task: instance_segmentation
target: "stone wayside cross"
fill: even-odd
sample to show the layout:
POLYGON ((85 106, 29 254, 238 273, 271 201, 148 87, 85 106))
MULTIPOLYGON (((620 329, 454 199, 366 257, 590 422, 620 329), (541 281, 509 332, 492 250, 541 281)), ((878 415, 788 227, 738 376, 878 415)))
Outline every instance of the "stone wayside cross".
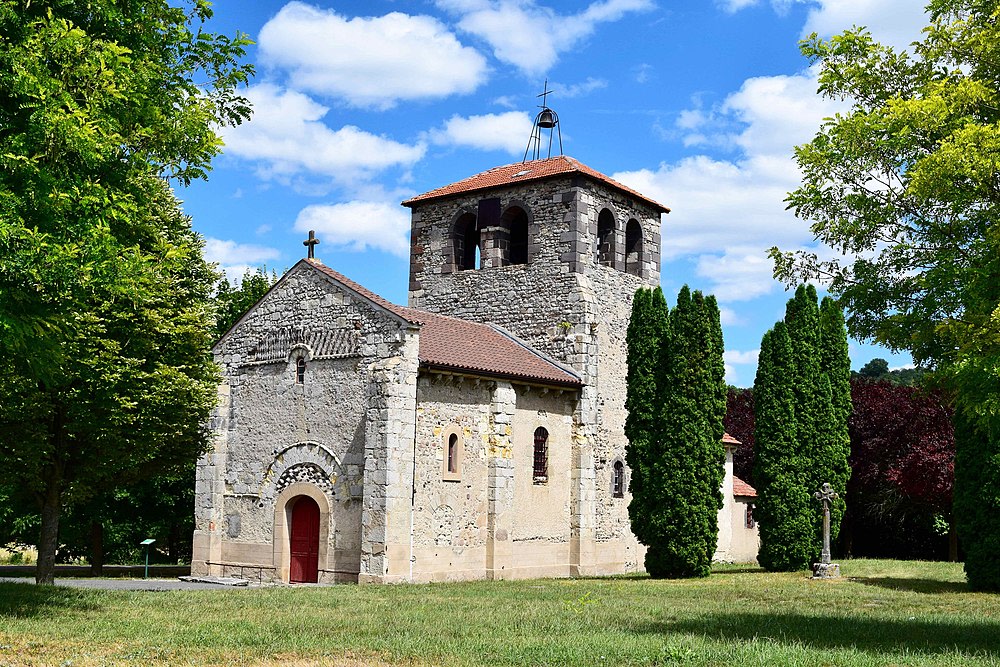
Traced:
POLYGON ((831 563, 830 510, 830 503, 839 497, 829 483, 824 483, 819 491, 814 493, 814 497, 822 502, 823 506, 823 548, 820 562, 815 564, 813 568, 814 573, 813 578, 835 578, 840 577, 839 564, 831 563))

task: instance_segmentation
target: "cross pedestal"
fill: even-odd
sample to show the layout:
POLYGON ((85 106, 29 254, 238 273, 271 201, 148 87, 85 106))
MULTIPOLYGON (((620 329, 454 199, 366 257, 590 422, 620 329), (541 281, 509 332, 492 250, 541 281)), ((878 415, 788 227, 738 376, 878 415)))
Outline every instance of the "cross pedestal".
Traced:
POLYGON ((819 491, 814 493, 814 497, 822 502, 823 506, 823 548, 820 562, 813 564, 813 578, 828 579, 840 577, 839 564, 831 563, 830 510, 830 502, 840 497, 832 488, 829 483, 824 483, 819 491))

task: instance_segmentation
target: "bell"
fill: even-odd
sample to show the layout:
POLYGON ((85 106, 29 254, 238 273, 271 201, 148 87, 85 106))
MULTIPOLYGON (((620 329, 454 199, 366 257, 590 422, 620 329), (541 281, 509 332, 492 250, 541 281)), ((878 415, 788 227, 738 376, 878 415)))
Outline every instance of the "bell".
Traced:
POLYGON ((557 121, 553 112, 549 108, 544 108, 539 115, 536 125, 540 128, 544 128, 549 129, 555 127, 557 121))

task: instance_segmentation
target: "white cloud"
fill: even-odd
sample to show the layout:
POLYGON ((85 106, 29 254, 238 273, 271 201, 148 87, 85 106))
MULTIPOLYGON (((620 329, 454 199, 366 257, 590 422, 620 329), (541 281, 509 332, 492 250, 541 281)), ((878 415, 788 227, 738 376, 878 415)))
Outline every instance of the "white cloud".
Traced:
MULTIPOLYGON (((770 4, 778 14, 784 14, 792 3, 810 5, 802 36, 816 32, 822 37, 828 37, 856 26, 866 26, 878 42, 898 48, 908 48, 913 41, 920 39, 921 29, 927 25, 928 19, 924 12, 925 2, 914 0, 771 0, 770 4)), ((730 14, 760 4, 760 0, 718 0, 717 4, 730 14)))
POLYGON ((723 326, 740 326, 745 324, 745 320, 736 313, 732 308, 720 307, 720 321, 723 326))
POLYGON ((323 245, 341 247, 354 251, 364 251, 369 248, 378 249, 400 257, 409 257, 409 242, 407 237, 410 225, 408 211, 396 203, 368 201, 352 201, 329 205, 312 205, 305 208, 298 214, 294 227, 298 232, 315 231, 322 244, 316 254, 321 254, 323 245))
POLYGON ((429 134, 430 141, 439 145, 461 146, 484 150, 501 150, 514 155, 523 154, 527 141, 532 129, 532 119, 524 112, 511 111, 499 114, 491 114, 467 117, 454 116, 444 123, 443 128, 432 130, 429 134))
POLYGON ((759 0, 720 0, 718 3, 724 10, 730 13, 734 13, 744 8, 758 4, 759 0))
POLYGON ((582 97, 594 91, 606 88, 608 84, 607 80, 588 77, 586 80, 580 83, 566 85, 564 84, 552 83, 552 90, 560 99, 582 97))
POLYGON ((738 365, 752 365, 757 363, 760 349, 743 351, 733 350, 726 350, 723 356, 725 362, 738 365))
POLYGON ((337 182, 348 183, 365 179, 377 172, 394 167, 408 167, 423 157, 426 149, 422 144, 409 145, 369 133, 350 125, 334 130, 321 121, 330 110, 302 93, 283 90, 271 84, 263 84, 246 89, 245 96, 255 105, 252 119, 240 126, 221 128, 228 154, 259 162, 258 175, 266 179, 272 178, 286 182, 294 176, 301 174, 326 176, 337 182))
POLYGON ((343 99, 353 105, 386 109, 400 101, 442 97, 457 93, 470 93, 485 81, 488 73, 485 58, 473 48, 462 45, 446 26, 430 16, 416 16, 395 12, 383 16, 346 18, 331 10, 325 10, 300 2, 288 2, 261 30, 258 41, 262 59, 266 65, 287 71, 292 88, 343 99))
POLYGON ((217 264, 230 283, 239 283, 247 271, 262 265, 269 261, 278 260, 281 255, 279 250, 269 247, 207 237, 205 241, 204 254, 206 260, 217 264))
POLYGON ((765 250, 774 245, 784 248, 802 247, 813 240, 808 226, 784 208, 786 194, 800 184, 800 175, 792 156, 793 146, 810 140, 824 117, 829 117, 843 106, 816 96, 815 71, 808 71, 797 75, 751 78, 716 108, 709 111, 694 109, 681 114, 676 127, 682 132, 703 137, 706 144, 729 147, 737 156, 727 160, 698 154, 675 163, 662 163, 657 169, 618 173, 612 177, 671 207, 672 212, 663 219, 663 257, 696 256, 698 274, 714 282, 710 290, 722 301, 748 300, 772 292, 778 285, 772 278, 772 267, 765 250))
POLYGON ((644 84, 648 82, 652 79, 654 71, 653 67, 647 63, 642 63, 632 69, 633 77, 637 83, 644 84))
POLYGON ((764 247, 733 249, 729 248, 721 255, 702 255, 697 258, 696 273, 699 277, 712 281, 712 286, 709 290, 721 302, 730 302, 751 300, 770 293, 780 286, 773 278, 773 267, 764 247))
POLYGON ((928 19, 924 12, 925 2, 914 0, 824 0, 811 8, 803 32, 803 36, 815 32, 823 36, 838 34, 854 26, 866 26, 877 41, 899 48, 907 48, 912 42, 921 39, 921 29, 927 25, 928 19))
POLYGON ((749 365, 756 366, 759 353, 759 349, 747 351, 728 350, 723 353, 725 372, 725 379, 727 383, 737 386, 740 380, 740 375, 734 366, 749 365))
POLYGON ((570 50, 592 34, 600 23, 617 21, 627 13, 648 10, 654 7, 652 0, 601 0, 592 3, 579 13, 570 15, 561 15, 549 8, 540 6, 532 0, 438 0, 437 5, 460 16, 458 27, 464 31, 482 38, 493 48, 494 56, 500 60, 514 65, 528 74, 537 75, 549 70, 557 62, 559 54, 570 50))

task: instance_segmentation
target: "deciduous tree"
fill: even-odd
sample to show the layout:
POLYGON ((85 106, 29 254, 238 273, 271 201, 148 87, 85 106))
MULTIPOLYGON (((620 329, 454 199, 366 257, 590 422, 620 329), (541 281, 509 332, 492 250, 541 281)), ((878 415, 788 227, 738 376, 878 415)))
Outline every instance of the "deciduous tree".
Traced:
POLYGON ((852 401, 854 408, 850 423, 852 475, 847 488, 851 501, 848 511, 849 534, 843 537, 853 554, 861 556, 939 558, 944 557, 944 535, 951 520, 955 446, 950 401, 942 392, 895 385, 889 382, 855 379, 852 383, 852 401))
POLYGON ((724 421, 724 431, 742 443, 734 450, 734 475, 753 484, 754 438, 754 410, 753 389, 729 387, 727 394, 727 409, 724 421))
MULTIPOLYGON (((787 198, 796 215, 810 222, 816 239, 849 259, 820 261, 815 253, 782 253, 773 248, 777 276, 790 282, 823 277, 849 313, 848 326, 856 337, 911 351, 918 365, 932 367, 955 387, 958 409, 969 423, 957 443, 978 449, 967 457, 959 451, 958 461, 975 459, 994 469, 956 473, 956 484, 978 483, 1000 474, 1000 349, 1000 192, 997 186, 1000 155, 1000 6, 979 0, 932 0, 928 5, 930 24, 908 53, 877 44, 864 29, 851 30, 825 41, 813 35, 802 44, 803 53, 819 66, 819 91, 826 96, 851 100, 851 110, 825 121, 813 141, 795 149, 804 183, 787 198)), ((1000 573, 1000 550, 976 546, 989 533, 987 524, 978 529, 967 523, 963 538, 971 561, 983 556, 990 562, 966 564, 971 586, 1000 590, 1000 575, 979 579, 971 573, 1000 573)), ((975 496, 984 510, 979 517, 1000 515, 1000 500, 992 487, 960 488, 955 497, 975 496)))
POLYGON ((219 281, 214 299, 216 307, 216 337, 221 338, 267 291, 277 280, 277 275, 273 271, 269 274, 265 268, 259 268, 253 271, 247 270, 240 281, 232 284, 224 275, 219 281))
POLYGON ((214 127, 248 118, 249 106, 234 90, 252 71, 238 62, 248 41, 242 35, 233 40, 203 31, 200 26, 211 14, 208 2, 172 3, 161 0, 61 2, 1 0, 0 9, 0 299, 0 455, 21 488, 35 496, 41 515, 37 580, 51 584, 60 513, 65 506, 82 502, 99 490, 155 473, 161 466, 196 456, 207 443, 203 427, 213 400, 215 370, 206 350, 211 341, 211 315, 208 299, 213 277, 202 257, 201 244, 162 177, 185 183, 204 176, 221 145, 214 127))

